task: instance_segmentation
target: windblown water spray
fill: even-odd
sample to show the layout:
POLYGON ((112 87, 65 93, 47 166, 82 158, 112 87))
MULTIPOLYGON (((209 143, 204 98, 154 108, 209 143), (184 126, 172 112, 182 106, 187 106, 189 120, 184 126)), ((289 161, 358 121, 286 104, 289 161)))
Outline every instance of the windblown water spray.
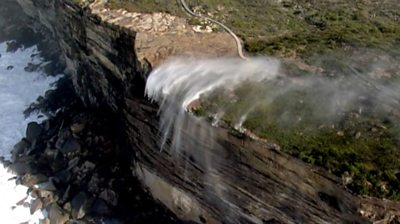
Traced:
POLYGON ((355 111, 374 110, 374 113, 388 115, 400 104, 398 91, 399 83, 387 83, 364 76, 362 80, 358 78, 358 74, 345 74, 336 78, 316 76, 299 76, 293 77, 286 75, 278 60, 269 58, 257 58, 245 61, 238 59, 193 59, 175 58, 152 72, 147 81, 146 92, 148 97, 160 103, 160 117, 161 125, 160 130, 163 136, 161 146, 163 147, 170 137, 173 149, 179 149, 181 140, 180 129, 187 127, 186 112, 196 107, 196 102, 201 98, 206 98, 212 105, 208 107, 209 111, 214 113, 216 118, 221 120, 222 114, 229 114, 233 127, 240 130, 247 119, 257 111, 261 117, 266 120, 274 118, 277 124, 285 127, 312 121, 318 125, 337 122, 348 112, 355 111), (222 89, 222 99, 218 100, 212 93, 222 89), (274 113, 269 110, 260 113, 260 108, 279 108, 274 113), (382 109, 391 108, 391 112, 382 109))
POLYGON ((202 94, 206 94, 218 88, 234 89, 239 85, 246 81, 251 82, 257 82, 275 79, 279 73, 279 61, 271 58, 258 58, 246 61, 238 59, 189 59, 177 58, 155 69, 147 80, 146 91, 147 96, 160 103, 161 127, 161 132, 163 133, 162 148, 169 137, 173 138, 172 143, 175 149, 180 147, 181 138, 179 133, 181 128, 185 123, 185 113, 189 108, 190 104, 199 98, 202 94))
MULTIPOLYGON (((229 148, 218 140, 216 128, 219 122, 230 129, 235 129, 251 138, 281 145, 284 150, 299 156, 311 157, 311 162, 327 167, 340 175, 344 171, 337 170, 337 158, 344 158, 348 155, 353 155, 352 160, 339 161, 340 168, 349 169, 364 161, 376 161, 380 154, 399 155, 400 129, 400 84, 398 77, 380 78, 381 70, 372 70, 358 74, 353 71, 360 71, 351 66, 346 72, 337 72, 333 75, 321 74, 304 74, 299 70, 294 74, 285 69, 278 60, 269 58, 256 58, 245 61, 238 59, 199 59, 175 58, 154 70, 147 79, 146 96, 160 104, 160 148, 171 150, 171 155, 187 159, 195 158, 196 164, 205 171, 203 179, 205 186, 210 186, 211 195, 224 199, 223 210, 231 205, 226 197, 229 193, 219 179, 219 169, 230 162, 223 155, 229 154, 229 148), (194 116, 197 109, 203 110, 205 116, 194 116), (319 153, 326 156, 313 157, 319 153), (328 162, 333 158, 336 162, 328 162)), ((399 168, 396 161, 390 167, 375 163, 376 169, 386 169, 385 172, 394 172, 399 168)), ((353 186, 361 186, 363 179, 353 186)), ((382 182, 387 180, 382 175, 382 182)))

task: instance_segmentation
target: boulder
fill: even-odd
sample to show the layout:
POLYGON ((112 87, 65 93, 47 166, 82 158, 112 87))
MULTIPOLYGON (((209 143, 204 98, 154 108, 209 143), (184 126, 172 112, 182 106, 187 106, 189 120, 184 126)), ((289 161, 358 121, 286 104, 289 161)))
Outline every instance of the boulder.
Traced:
POLYGON ((79 151, 80 151, 81 147, 80 143, 74 138, 73 137, 69 137, 64 143, 60 150, 63 154, 73 153, 79 151))
POLYGON ((49 219, 47 218, 44 219, 39 221, 39 224, 51 224, 49 219))
POLYGON ((11 164, 8 168, 8 170, 18 175, 19 176, 25 175, 26 173, 30 171, 30 168, 28 164, 24 162, 19 162, 11 164))
POLYGON ((47 181, 48 178, 44 175, 39 173, 40 174, 32 174, 28 173, 23 176, 22 176, 21 180, 22 184, 26 186, 31 187, 40 183, 47 181))
POLYGON ((76 123, 72 125, 71 126, 70 128, 73 134, 78 134, 84 130, 85 126, 85 124, 81 123, 76 123))
POLYGON ((91 213, 99 215, 108 215, 112 212, 111 211, 109 207, 105 201, 101 199, 95 199, 90 209, 91 213))
POLYGON ((50 178, 48 181, 40 183, 39 185, 38 183, 38 188, 42 190, 49 191, 56 191, 56 188, 53 182, 53 178, 50 178))
POLYGON ((16 52, 21 46, 22 48, 21 44, 16 41, 10 41, 6 43, 7 45, 7 47, 6 51, 9 52, 16 52))
POLYGON ((63 170, 62 170, 58 172, 54 175, 55 179, 56 182, 59 183, 64 183, 64 184, 69 182, 71 179, 71 175, 70 171, 69 171, 65 169, 63 170))
POLYGON ((113 206, 116 206, 118 203, 118 195, 113 190, 109 189, 105 189, 100 193, 99 198, 102 199, 109 204, 113 206))
POLYGON ((61 208, 55 203, 53 203, 50 208, 48 214, 49 212, 49 219, 51 224, 65 224, 69 219, 69 215, 61 208))
POLYGON ((29 142, 27 140, 23 139, 15 145, 12 151, 12 161, 17 161, 18 157, 19 159, 20 154, 24 153, 25 151, 29 146, 29 142))
POLYGON ((26 138, 29 142, 33 142, 36 139, 42 134, 43 130, 43 128, 36 122, 30 122, 27 127, 26 132, 26 138))
POLYGON ((71 204, 71 213, 73 218, 76 219, 82 219, 86 214, 87 210, 88 198, 85 192, 80 192, 72 199, 71 204))
POLYGON ((40 66, 40 64, 38 64, 28 63, 26 67, 23 69, 27 72, 33 72, 38 70, 40 66))
POLYGON ((38 210, 42 209, 43 204, 41 200, 39 199, 34 200, 31 204, 30 209, 30 213, 33 214, 38 210))

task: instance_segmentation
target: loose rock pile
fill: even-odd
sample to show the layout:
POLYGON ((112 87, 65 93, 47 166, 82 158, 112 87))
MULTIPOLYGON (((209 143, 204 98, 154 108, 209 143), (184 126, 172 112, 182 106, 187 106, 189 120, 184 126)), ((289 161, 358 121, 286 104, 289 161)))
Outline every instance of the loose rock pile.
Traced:
MULTIPOLYGON (((56 224, 69 223, 180 223, 173 214, 165 208, 154 202, 148 194, 141 189, 140 185, 133 176, 130 167, 133 160, 133 153, 123 149, 123 134, 114 132, 118 129, 119 122, 113 117, 105 117, 106 112, 85 112, 79 102, 71 99, 56 115, 40 124, 35 122, 29 123, 26 130, 26 137, 16 144, 12 152, 12 162, 7 163, 8 168, 17 174, 16 182, 28 186, 30 195, 35 199, 29 201, 28 197, 18 204, 29 206, 32 214, 38 210, 44 210, 49 216, 41 223, 52 223, 56 224)), ((53 101, 58 99, 60 92, 52 91, 43 99, 39 106, 54 105, 53 101)), ((66 91, 62 87, 60 91, 66 91)))

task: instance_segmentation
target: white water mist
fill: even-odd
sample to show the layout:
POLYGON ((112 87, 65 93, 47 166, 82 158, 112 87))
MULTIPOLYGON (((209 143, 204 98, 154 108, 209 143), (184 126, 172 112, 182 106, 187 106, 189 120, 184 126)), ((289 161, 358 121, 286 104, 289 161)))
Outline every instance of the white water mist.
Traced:
MULTIPOLYGON (((198 98, 210 96, 216 89, 225 94, 224 102, 214 106, 215 119, 213 126, 221 119, 221 114, 229 113, 234 115, 231 119, 232 125, 239 131, 243 130, 242 126, 253 112, 260 108, 272 107, 282 103, 284 107, 276 119, 276 123, 285 127, 312 120, 328 123, 333 123, 341 119, 345 114, 354 110, 361 112, 367 110, 373 111, 377 116, 391 116, 399 111, 400 100, 399 91, 399 82, 390 82, 386 80, 374 79, 376 71, 369 71, 367 75, 358 73, 349 65, 350 74, 341 74, 337 77, 314 75, 299 75, 295 76, 285 74, 285 70, 280 68, 279 60, 268 58, 256 58, 244 61, 239 59, 211 59, 175 58, 154 70, 149 76, 146 87, 146 96, 160 104, 160 131, 162 135, 161 150, 169 140, 173 150, 180 150, 182 140, 181 131, 190 129, 192 133, 200 137, 194 128, 199 125, 188 125, 188 119, 192 122, 200 119, 193 116, 188 117, 187 111, 194 107, 198 98), (235 99, 235 91, 239 91, 240 99, 235 99), (233 95, 232 100, 229 95, 233 95)), ((213 136, 205 136, 202 140, 209 141, 213 136)), ((257 116, 263 116, 268 119, 269 114, 265 113, 257 116)), ((210 135, 209 130, 206 135, 210 135)))
POLYGON ((193 59, 175 58, 153 71, 147 81, 146 90, 146 95, 150 98, 160 103, 160 107, 161 125, 160 130, 163 136, 161 148, 162 149, 168 138, 172 137, 172 144, 174 149, 180 148, 181 138, 180 131, 187 123, 185 114, 189 105, 201 96, 219 88, 235 89, 239 85, 246 81, 251 82, 258 82, 275 79, 279 73, 280 64, 278 60, 270 58, 256 58, 251 60, 229 59, 193 59))

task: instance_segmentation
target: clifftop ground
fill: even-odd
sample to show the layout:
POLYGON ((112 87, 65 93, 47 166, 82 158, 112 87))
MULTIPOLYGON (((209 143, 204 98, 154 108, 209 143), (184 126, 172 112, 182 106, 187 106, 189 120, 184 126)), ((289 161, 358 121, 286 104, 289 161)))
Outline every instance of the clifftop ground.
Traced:
MULTIPOLYGON (((373 0, 359 0, 355 1, 333 0, 314 1, 310 0, 294 0, 276 1, 255 0, 251 1, 237 0, 188 0, 187 2, 195 12, 209 16, 223 22, 228 26, 244 40, 246 50, 251 54, 270 54, 288 57, 306 57, 316 53, 325 53, 336 49, 347 50, 358 48, 399 49, 400 39, 400 16, 398 2, 394 0, 379 1, 373 0)), ((110 0, 108 6, 115 8, 124 8, 129 11, 142 12, 166 12, 186 18, 193 24, 203 24, 203 22, 189 17, 184 13, 178 1, 156 1, 138 0, 134 1, 128 0, 110 0)))

